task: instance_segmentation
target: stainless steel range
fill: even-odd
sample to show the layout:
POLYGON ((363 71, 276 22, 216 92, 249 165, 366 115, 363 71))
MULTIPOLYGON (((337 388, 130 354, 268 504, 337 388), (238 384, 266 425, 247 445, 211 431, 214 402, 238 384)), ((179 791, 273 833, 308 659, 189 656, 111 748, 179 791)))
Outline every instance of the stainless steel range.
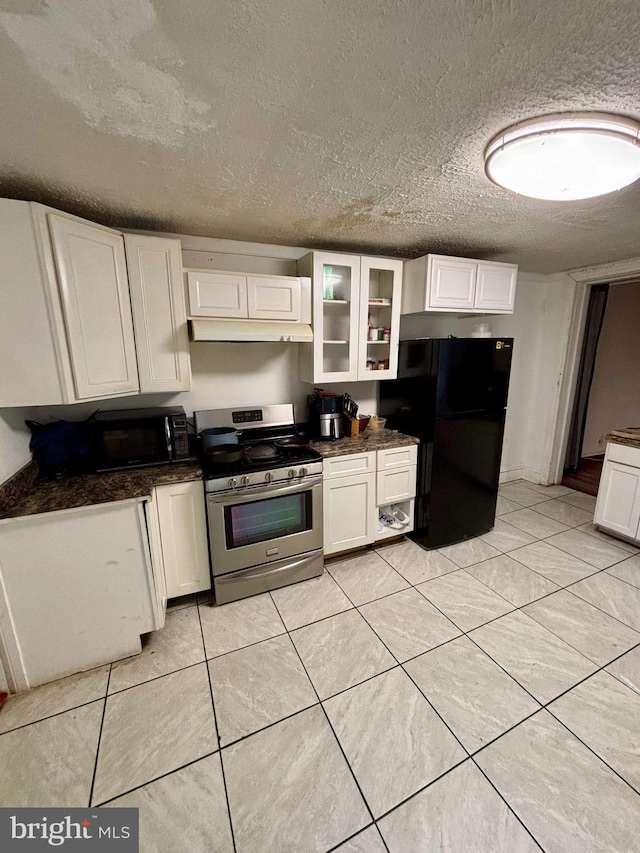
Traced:
POLYGON ((296 436, 292 404, 194 412, 197 433, 210 428, 231 427, 238 429, 238 460, 218 462, 205 452, 203 462, 211 563, 216 603, 222 604, 320 575, 323 571, 322 490, 322 456, 307 446, 285 441, 296 436))

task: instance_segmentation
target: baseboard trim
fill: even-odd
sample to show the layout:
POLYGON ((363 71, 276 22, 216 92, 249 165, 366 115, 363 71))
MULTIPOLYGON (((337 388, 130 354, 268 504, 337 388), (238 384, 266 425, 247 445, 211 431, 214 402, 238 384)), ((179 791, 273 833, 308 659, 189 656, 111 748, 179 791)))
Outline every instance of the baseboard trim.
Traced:
POLYGON ((523 468, 516 468, 505 470, 500 472, 499 479, 500 484, 509 482, 523 478, 525 469, 523 468))

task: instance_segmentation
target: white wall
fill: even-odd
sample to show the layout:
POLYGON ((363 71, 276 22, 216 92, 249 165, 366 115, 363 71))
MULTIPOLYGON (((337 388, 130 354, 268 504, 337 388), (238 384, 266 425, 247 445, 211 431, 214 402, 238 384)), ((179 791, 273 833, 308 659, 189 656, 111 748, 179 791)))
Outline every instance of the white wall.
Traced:
POLYGON ((28 447, 30 438, 30 432, 23 422, 27 414, 24 409, 0 409, 0 484, 26 464, 31 458, 28 447))
POLYGON ((492 337, 514 337, 514 349, 501 468, 501 481, 523 477, 535 482, 548 482, 552 441, 557 415, 560 381, 563 367, 574 296, 574 282, 564 275, 542 275, 519 273, 514 315, 471 317, 444 315, 415 315, 403 318, 401 334, 405 337, 443 337, 449 335, 470 336, 474 325, 479 322, 490 322, 492 337))
POLYGON ((593 379, 589 397, 582 456, 604 453, 603 437, 612 430, 628 426, 640 426, 640 282, 610 286, 605 313, 597 350, 593 379))

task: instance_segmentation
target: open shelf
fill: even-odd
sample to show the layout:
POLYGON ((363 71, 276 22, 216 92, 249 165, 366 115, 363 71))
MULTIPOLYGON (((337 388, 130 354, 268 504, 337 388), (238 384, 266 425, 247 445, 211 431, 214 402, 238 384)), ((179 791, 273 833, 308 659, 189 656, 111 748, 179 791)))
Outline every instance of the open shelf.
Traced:
POLYGON ((375 541, 379 541, 405 535, 414 529, 414 512, 415 498, 410 499, 398 502, 398 506, 410 517, 410 522, 401 529, 396 529, 384 526, 378 520, 378 527, 376 533, 376 537, 375 541))

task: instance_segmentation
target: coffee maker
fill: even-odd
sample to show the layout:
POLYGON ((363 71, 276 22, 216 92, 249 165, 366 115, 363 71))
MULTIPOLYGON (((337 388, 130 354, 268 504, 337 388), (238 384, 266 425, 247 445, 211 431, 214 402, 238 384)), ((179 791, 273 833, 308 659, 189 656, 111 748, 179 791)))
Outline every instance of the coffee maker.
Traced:
POLYGON ((309 426, 312 437, 317 440, 334 440, 343 437, 343 416, 344 400, 342 395, 325 392, 317 391, 308 397, 309 411, 309 426))

